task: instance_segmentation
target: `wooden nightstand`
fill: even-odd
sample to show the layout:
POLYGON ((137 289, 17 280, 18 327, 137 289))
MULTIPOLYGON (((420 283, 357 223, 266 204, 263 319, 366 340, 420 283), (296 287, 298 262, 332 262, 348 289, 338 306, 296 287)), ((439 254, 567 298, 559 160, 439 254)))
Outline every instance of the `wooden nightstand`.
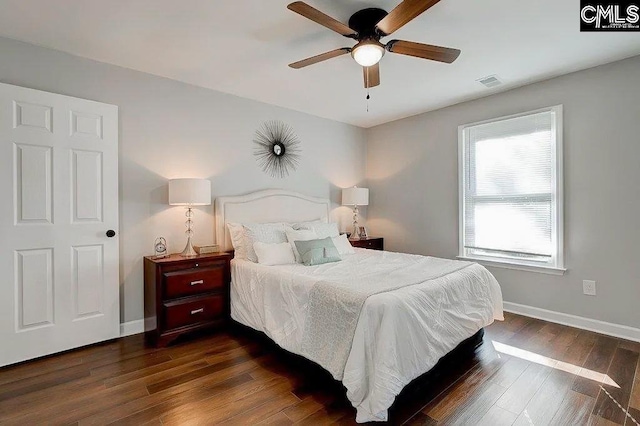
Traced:
POLYGON ((384 250, 384 238, 380 237, 369 237, 369 238, 357 240, 349 240, 353 247, 363 248, 375 250, 380 250, 380 251, 384 250))
POLYGON ((145 333, 148 340, 156 346, 165 346, 182 334, 193 331, 221 326, 228 322, 230 306, 229 290, 230 282, 230 262, 233 254, 225 252, 186 258, 176 254, 158 260, 154 256, 144 257, 145 303, 145 333))

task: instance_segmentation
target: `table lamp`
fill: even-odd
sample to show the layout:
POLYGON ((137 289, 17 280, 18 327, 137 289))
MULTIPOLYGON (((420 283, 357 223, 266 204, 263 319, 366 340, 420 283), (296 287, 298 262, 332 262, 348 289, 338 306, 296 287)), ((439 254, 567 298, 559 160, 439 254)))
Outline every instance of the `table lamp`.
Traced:
POLYGON ((360 236, 358 226, 358 206, 367 206, 369 203, 369 188, 359 188, 355 186, 351 188, 342 189, 342 205, 349 206, 353 206, 353 230, 350 237, 351 240, 359 240, 360 236))
POLYGON ((192 207, 195 206, 211 205, 211 182, 206 179, 201 179, 185 178, 183 179, 173 179, 169 181, 169 204, 186 206, 187 210, 185 214, 187 218, 185 224, 187 228, 185 232, 187 239, 187 244, 181 254, 184 257, 190 257, 198 255, 192 245, 192 238, 194 234, 192 227, 193 223, 192 217, 193 217, 192 207))

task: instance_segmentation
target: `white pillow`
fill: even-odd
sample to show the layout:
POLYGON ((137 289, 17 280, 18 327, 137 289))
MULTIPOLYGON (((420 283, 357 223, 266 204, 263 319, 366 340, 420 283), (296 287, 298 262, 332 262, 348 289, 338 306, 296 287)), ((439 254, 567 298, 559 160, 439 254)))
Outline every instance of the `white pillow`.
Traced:
POLYGON ((286 228, 286 236, 288 241, 291 246, 293 252, 297 263, 303 263, 300 255, 295 244, 295 241, 306 241, 318 239, 317 234, 312 230, 295 230, 291 228, 286 228))
POLYGON ((254 242, 254 249, 257 256, 258 262, 260 264, 271 266, 275 265, 294 264, 296 261, 291 245, 287 242, 281 243, 272 243, 254 242))
POLYGON ((258 258, 255 251, 254 246, 254 242, 271 243, 282 243, 287 242, 287 237, 285 233, 285 223, 266 223, 264 224, 250 223, 248 224, 243 224, 245 235, 246 259, 254 262, 258 262, 258 258))
POLYGON ((297 223, 293 225, 293 228, 298 230, 303 229, 311 230, 315 231, 319 239, 322 239, 330 237, 332 238, 337 237, 340 235, 337 223, 329 223, 321 221, 314 221, 312 222, 307 222, 297 223))
POLYGON ((352 254, 356 252, 355 251, 345 234, 343 234, 336 237, 333 237, 332 240, 334 244, 340 255, 352 254))
POLYGON ((234 257, 240 259, 247 259, 247 252, 245 242, 245 230, 242 224, 236 223, 228 223, 227 227, 229 231, 230 237, 234 250, 234 257))

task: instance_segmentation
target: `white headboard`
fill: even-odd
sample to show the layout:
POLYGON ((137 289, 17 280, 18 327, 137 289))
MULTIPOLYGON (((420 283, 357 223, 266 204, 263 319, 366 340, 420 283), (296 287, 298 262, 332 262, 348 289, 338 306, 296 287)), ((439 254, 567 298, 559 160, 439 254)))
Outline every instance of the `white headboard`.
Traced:
POLYGON ((224 250, 231 250, 232 247, 226 223, 259 223, 282 222, 296 222, 309 221, 329 218, 330 210, 330 200, 321 198, 307 196, 296 192, 276 189, 264 190, 240 196, 219 197, 215 201, 215 211, 216 223, 215 227, 216 237, 216 243, 224 250))

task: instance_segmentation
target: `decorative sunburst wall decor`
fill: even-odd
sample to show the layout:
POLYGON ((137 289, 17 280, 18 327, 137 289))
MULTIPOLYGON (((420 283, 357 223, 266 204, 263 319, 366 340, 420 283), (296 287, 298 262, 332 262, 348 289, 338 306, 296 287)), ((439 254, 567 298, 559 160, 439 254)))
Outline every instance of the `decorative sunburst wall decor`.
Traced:
POLYGON ((264 172, 269 174, 273 177, 283 178, 289 175, 290 171, 296 169, 299 163, 300 151, 300 141, 294 132, 292 127, 280 121, 266 121, 262 124, 261 128, 256 131, 254 153, 260 166, 264 172))

